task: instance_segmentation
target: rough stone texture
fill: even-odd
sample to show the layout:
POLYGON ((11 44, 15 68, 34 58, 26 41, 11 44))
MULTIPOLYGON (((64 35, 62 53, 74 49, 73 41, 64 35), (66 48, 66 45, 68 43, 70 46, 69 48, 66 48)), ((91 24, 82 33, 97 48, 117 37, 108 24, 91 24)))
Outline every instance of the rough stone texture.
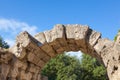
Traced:
POLYGON ((41 70, 48 61, 52 58, 59 54, 69 51, 77 51, 81 50, 84 53, 88 54, 96 58, 104 64, 107 70, 109 80, 120 80, 120 38, 120 34, 118 34, 117 41, 115 42, 111 41, 108 39, 103 39, 101 38, 101 34, 98 32, 94 31, 87 26, 85 25, 81 25, 75 24, 77 25, 64 25, 58 24, 51 30, 39 33, 34 36, 36 37, 33 37, 27 32, 26 31, 21 33, 17 36, 15 45, 12 47, 8 49, 6 49, 0 48, 0 80, 48 80, 47 77, 41 75, 41 70))
POLYGON ((63 25, 59 24, 57 24, 52 30, 46 31, 44 32, 46 40, 48 43, 53 41, 57 38, 64 38, 65 36, 64 32, 64 28, 63 25))
POLYGON ((34 36, 35 38, 36 39, 43 44, 47 42, 45 36, 46 35, 42 32, 40 33, 39 33, 34 36))
POLYGON ((94 46, 98 40, 101 36, 102 35, 98 32, 94 31, 92 31, 90 35, 89 40, 90 45, 94 46))
POLYGON ((74 40, 81 39, 85 39, 88 31, 89 29, 89 27, 85 25, 86 26, 75 24, 77 25, 65 25, 66 27, 65 26, 66 30, 66 35, 68 39, 71 38, 76 39, 74 40))

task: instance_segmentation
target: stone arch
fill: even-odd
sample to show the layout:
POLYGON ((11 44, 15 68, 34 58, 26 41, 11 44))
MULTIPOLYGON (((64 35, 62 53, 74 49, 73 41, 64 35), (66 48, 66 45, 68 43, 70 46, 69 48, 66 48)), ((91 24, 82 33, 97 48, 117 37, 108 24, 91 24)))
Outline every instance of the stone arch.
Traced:
POLYGON ((105 66, 107 69, 108 76, 110 80, 119 80, 120 78, 119 76, 120 72, 120 67, 119 63, 120 57, 120 50, 119 35, 116 42, 111 41, 107 39, 102 39, 100 33, 92 30, 86 25, 77 25, 79 24, 73 25, 64 25, 58 24, 51 30, 43 32, 37 34, 33 37, 27 32, 22 32, 17 36, 15 45, 8 50, 2 49, 0 51, 1 55, 0 53, 1 58, 0 62, 2 62, 2 64, 0 65, 2 72, 1 70, 1 74, 0 78, 3 80, 7 80, 7 78, 14 80, 20 79, 21 80, 45 80, 41 77, 40 72, 40 71, 43 67, 50 59, 50 58, 54 57, 58 54, 62 53, 65 51, 77 51, 81 50, 82 52, 94 57, 101 61, 105 66), (6 69, 7 66, 7 71, 6 69))

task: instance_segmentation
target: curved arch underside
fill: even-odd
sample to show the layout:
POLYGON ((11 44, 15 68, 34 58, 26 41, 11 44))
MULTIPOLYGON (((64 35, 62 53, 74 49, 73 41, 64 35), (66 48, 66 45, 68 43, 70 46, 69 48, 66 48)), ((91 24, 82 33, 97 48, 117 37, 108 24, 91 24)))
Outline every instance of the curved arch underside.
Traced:
POLYGON ((54 57, 58 54, 64 53, 66 51, 77 51, 81 50, 82 52, 94 57, 103 62, 105 66, 107 69, 108 76, 110 80, 120 80, 119 74, 120 74, 120 50, 119 35, 116 42, 111 41, 107 39, 102 39, 100 33, 92 30, 86 25, 64 25, 58 24, 51 30, 43 32, 37 34, 33 37, 27 32, 22 32, 17 36, 15 45, 7 50, 1 48, 0 51, 0 68, 1 70, 0 75, 0 79, 3 80, 9 80, 7 79, 14 80, 47 80, 46 77, 41 76, 40 74, 41 70, 44 66, 50 59, 54 57))

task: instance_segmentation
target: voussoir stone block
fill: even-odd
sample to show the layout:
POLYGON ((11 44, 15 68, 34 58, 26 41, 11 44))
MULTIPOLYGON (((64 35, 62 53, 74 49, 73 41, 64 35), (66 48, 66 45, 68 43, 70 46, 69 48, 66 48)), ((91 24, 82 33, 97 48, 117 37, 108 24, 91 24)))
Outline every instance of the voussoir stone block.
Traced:
POLYGON ((74 39, 67 39, 67 41, 68 45, 72 52, 73 51, 79 51, 79 48, 76 43, 74 39))
POLYGON ((20 68, 24 70, 26 70, 28 66, 28 63, 26 62, 21 61, 18 59, 14 61, 14 67, 20 68))
POLYGON ((94 47, 94 48, 99 55, 100 53, 103 49, 107 47, 108 48, 109 47, 113 47, 114 43, 114 42, 107 39, 99 39, 95 46, 94 47))
POLYGON ((13 56, 11 52, 5 51, 1 49, 3 51, 0 51, 0 62, 7 63, 5 64, 9 63, 9 62, 12 58, 13 56))
POLYGON ((42 32, 40 33, 39 33, 34 36, 35 38, 36 39, 43 44, 47 42, 45 36, 46 35, 42 32))
POLYGON ((58 54, 64 52, 65 51, 63 47, 62 49, 62 47, 58 41, 56 40, 52 41, 54 42, 49 43, 50 46, 52 46, 56 53, 57 52, 58 54))
POLYGON ((71 51, 75 51, 82 50, 83 52, 83 49, 86 53, 85 47, 86 49, 86 41, 88 30, 89 32, 89 27, 86 25, 79 25, 75 24, 77 25, 65 25, 66 31, 66 36, 68 40, 67 40, 69 44, 68 44, 71 49, 71 51), (71 42, 72 40, 72 44, 71 42), (71 40, 70 41, 70 39, 71 39, 71 40), (74 48, 74 49, 73 50, 73 48, 74 48))
POLYGON ((45 36, 47 42, 51 42, 58 38, 64 38, 65 36, 64 31, 65 33, 64 28, 64 26, 60 24, 56 24, 58 25, 55 25, 53 29, 48 31, 46 31, 44 32, 45 36))
POLYGON ((92 47, 93 46, 96 44, 98 40, 101 36, 102 35, 98 32, 94 31, 92 31, 89 37, 89 43, 92 47))
POLYGON ((34 63, 32 64, 37 64, 39 62, 40 58, 38 58, 35 54, 31 53, 29 53, 27 57, 28 61, 34 63))
POLYGON ((66 35, 69 40, 69 38, 78 39, 85 39, 88 31, 89 29, 90 28, 86 25, 82 26, 83 25, 65 25, 66 31, 66 35))
POLYGON ((11 50, 10 50, 16 57, 18 57, 19 59, 23 59, 26 56, 27 52, 26 52, 27 50, 26 49, 29 49, 29 50, 32 49, 33 50, 33 49, 36 49, 34 47, 40 46, 40 45, 43 45, 30 35, 29 33, 25 31, 25 32, 23 32, 18 35, 16 39, 16 44, 13 46, 13 48, 11 48, 11 50), (31 46, 32 48, 30 48, 31 46), (33 46, 35 46, 33 47, 33 46), (32 45, 32 46, 31 45, 32 45))
POLYGON ((29 63, 28 71, 32 73, 37 74, 40 72, 41 68, 31 63, 30 65, 29 63))
POLYGON ((52 48, 53 47, 48 44, 46 44, 40 47, 40 48, 50 56, 53 57, 55 56, 55 50, 52 48))
POLYGON ((68 45, 68 43, 66 39, 62 38, 63 39, 56 39, 56 40, 60 45, 63 50, 64 48, 64 51, 68 51, 66 52, 71 51, 70 47, 68 45))

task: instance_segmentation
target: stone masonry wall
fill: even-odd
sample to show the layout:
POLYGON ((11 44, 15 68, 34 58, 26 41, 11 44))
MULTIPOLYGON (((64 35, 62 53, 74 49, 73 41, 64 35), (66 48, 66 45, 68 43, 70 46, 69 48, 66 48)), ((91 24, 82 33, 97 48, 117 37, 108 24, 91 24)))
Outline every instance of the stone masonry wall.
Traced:
POLYGON ((102 39, 100 33, 92 30, 86 25, 77 25, 79 24, 73 25, 66 25, 58 24, 51 30, 47 31, 38 33, 33 37, 27 32, 22 32, 17 36, 16 41, 14 46, 7 49, 0 48, 0 80, 47 80, 47 77, 41 75, 41 70, 44 66, 49 60, 57 55, 62 53, 66 51, 77 51, 81 50, 82 52, 90 55, 91 56, 96 58, 104 64, 107 70, 108 76, 110 80, 120 80, 120 39, 119 35, 116 42, 111 41, 107 39, 102 39))

